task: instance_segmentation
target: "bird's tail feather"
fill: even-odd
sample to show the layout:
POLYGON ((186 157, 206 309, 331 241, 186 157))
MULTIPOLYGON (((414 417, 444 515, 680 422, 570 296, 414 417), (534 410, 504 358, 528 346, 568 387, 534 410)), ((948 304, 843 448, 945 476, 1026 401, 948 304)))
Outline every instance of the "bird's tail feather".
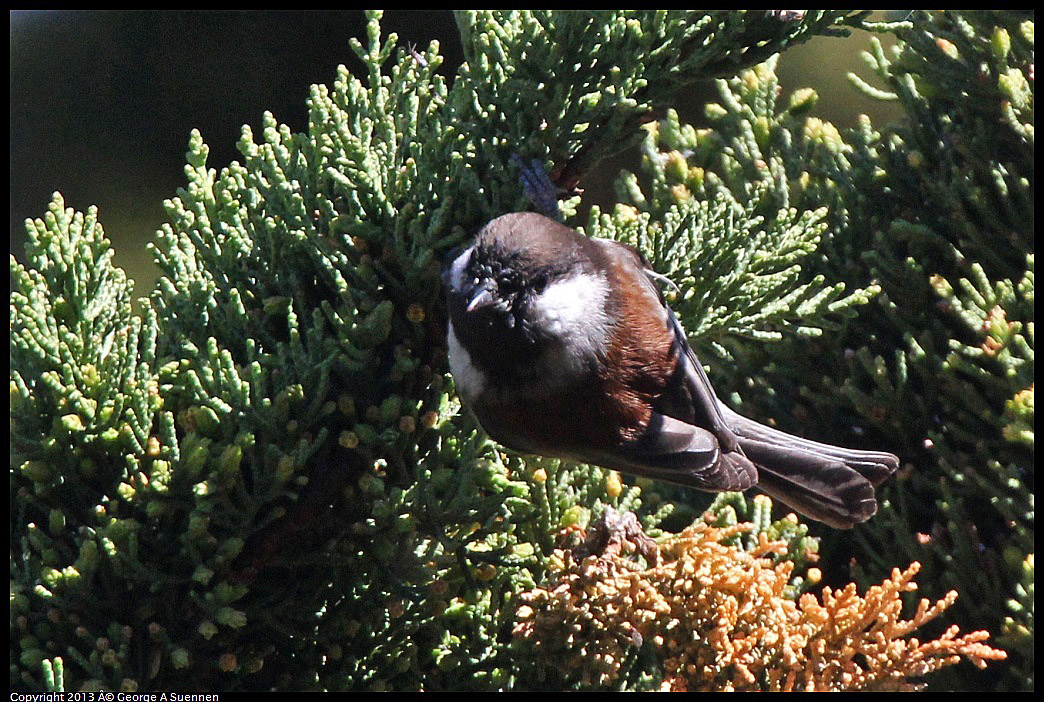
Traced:
POLYGON ((893 454, 885 452, 848 449, 801 438, 764 425, 741 415, 719 402, 725 420, 736 435, 744 438, 756 440, 798 452, 840 461, 867 479, 872 485, 877 486, 890 476, 899 467, 899 458, 893 454))
POLYGON ((868 519, 877 512, 877 504, 874 488, 871 482, 841 461, 825 456, 785 448, 762 441, 740 437, 742 451, 758 468, 758 487, 772 497, 804 515, 838 528, 849 528, 868 519))
POLYGON ((743 452, 758 468, 758 486, 769 495, 804 515, 838 528, 849 528, 868 519, 877 512, 877 503, 874 488, 898 468, 898 458, 890 453, 847 449, 800 438, 766 426, 742 416, 721 404, 723 416, 738 438, 743 452))

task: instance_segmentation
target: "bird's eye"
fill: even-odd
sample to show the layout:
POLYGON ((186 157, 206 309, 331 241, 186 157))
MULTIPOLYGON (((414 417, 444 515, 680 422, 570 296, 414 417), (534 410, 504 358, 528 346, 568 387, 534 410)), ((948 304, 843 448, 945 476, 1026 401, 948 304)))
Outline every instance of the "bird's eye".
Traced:
POLYGON ((548 276, 545 274, 541 274, 534 279, 532 284, 534 290, 537 294, 541 294, 547 287, 548 283, 548 276))

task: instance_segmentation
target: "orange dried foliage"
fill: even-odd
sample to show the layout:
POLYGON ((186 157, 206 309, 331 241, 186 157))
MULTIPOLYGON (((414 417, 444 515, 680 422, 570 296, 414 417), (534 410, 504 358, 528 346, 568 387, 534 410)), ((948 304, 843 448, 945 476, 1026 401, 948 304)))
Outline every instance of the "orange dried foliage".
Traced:
POLYGON ((924 675, 965 658, 980 667, 1007 654, 984 643, 989 634, 983 630, 960 636, 956 625, 935 640, 922 642, 909 634, 939 616, 958 597, 955 591, 933 604, 922 599, 912 619, 902 619, 902 593, 917 589, 913 579, 920 567, 916 562, 860 595, 853 583, 838 591, 825 587, 819 597, 806 593, 795 602, 783 596, 794 566, 789 560, 774 565, 769 556, 786 551, 784 542, 770 542, 763 533, 757 549, 745 551, 720 543, 751 526, 743 524, 722 528, 699 523, 658 546, 658 564, 648 567, 622 553, 574 559, 572 551, 561 550, 558 561, 563 564, 548 586, 523 593, 514 634, 534 648, 537 665, 584 684, 608 686, 617 682, 625 663, 645 641, 651 642, 664 664, 664 690, 717 691, 827 691, 846 690, 901 691, 922 689, 924 675))

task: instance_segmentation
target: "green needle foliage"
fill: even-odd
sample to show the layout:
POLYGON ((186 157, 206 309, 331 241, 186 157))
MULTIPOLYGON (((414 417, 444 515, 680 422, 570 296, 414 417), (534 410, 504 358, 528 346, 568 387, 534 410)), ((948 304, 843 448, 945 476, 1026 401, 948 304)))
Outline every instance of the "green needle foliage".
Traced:
MULTIPOLYGON (((637 512, 648 534, 659 537, 678 501, 677 493, 601 469, 502 452, 461 409, 447 372, 439 262, 489 218, 529 207, 511 156, 542 160, 567 195, 601 157, 644 139, 643 172, 620 177, 621 206, 588 216, 585 233, 633 242, 679 289, 665 292, 694 339, 729 364, 712 364, 721 394, 750 414, 809 436, 894 450, 912 465, 879 516, 857 532, 859 563, 870 579, 915 559, 925 561, 929 594, 958 589, 962 627, 990 628, 1018 653, 1032 646, 1032 19, 1015 13, 917 13, 905 24, 871 27, 902 39, 897 57, 872 56, 885 98, 901 100, 911 120, 882 134, 865 123, 848 135, 806 114, 816 96, 801 90, 779 105, 771 57, 793 44, 867 23, 863 11, 561 12, 467 12, 457 14, 467 61, 450 81, 439 73, 438 45, 410 51, 380 33, 380 13, 370 13, 366 40, 350 45, 367 70, 357 78, 342 66, 332 86, 312 86, 308 133, 295 133, 266 113, 259 134, 244 126, 238 161, 216 171, 200 134, 190 136, 186 186, 165 203, 168 218, 151 249, 163 275, 136 315, 94 210, 75 214, 56 193, 47 217, 30 223, 25 265, 11 259, 11 686, 23 690, 393 690, 531 689, 541 684, 512 635, 521 593, 542 584, 561 558, 561 535, 586 526, 609 508, 637 512), (725 77, 711 130, 695 130, 666 111, 672 92, 696 78, 725 77)), ((717 524, 756 523, 734 546, 752 549, 760 532, 787 543, 797 571, 786 596, 795 597, 814 583, 801 575, 819 546, 803 524, 771 518, 770 502, 729 494, 711 506, 717 524)), ((644 651, 625 664, 631 687, 657 688, 661 666, 644 651)), ((1025 686, 1033 658, 1017 658, 1006 684, 1025 686)), ((561 206, 574 219, 581 199, 572 194, 561 206)))

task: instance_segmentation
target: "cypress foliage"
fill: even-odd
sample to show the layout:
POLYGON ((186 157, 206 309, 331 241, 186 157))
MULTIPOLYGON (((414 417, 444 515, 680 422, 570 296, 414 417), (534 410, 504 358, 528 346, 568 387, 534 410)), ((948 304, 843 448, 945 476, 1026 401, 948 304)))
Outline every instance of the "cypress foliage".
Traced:
MULTIPOLYGON (((541 160, 566 194, 562 212, 575 218, 581 199, 570 191, 601 157, 645 137, 645 175, 620 178, 621 204, 610 213, 591 212, 585 233, 630 241, 679 286, 671 301, 694 338, 731 367, 712 364, 723 393, 748 413, 809 435, 845 442, 855 426, 914 464, 882 514, 861 530, 860 574, 880 582, 893 567, 923 560, 922 587, 959 590, 962 626, 1002 631, 1013 651, 1028 651, 1032 637, 1032 271, 1032 20, 1013 13, 921 13, 893 29, 904 42, 898 58, 873 57, 887 97, 902 100, 912 120, 883 134, 864 124, 848 135, 805 115, 815 96, 802 90, 778 108, 771 56, 796 42, 866 24, 866 12, 466 12, 457 14, 467 62, 450 82, 439 74, 438 46, 408 51, 380 33, 380 13, 371 13, 365 42, 351 42, 367 73, 357 78, 342 67, 331 87, 312 87, 308 133, 295 133, 266 113, 258 136, 244 126, 239 161, 216 171, 200 134, 190 137, 186 186, 165 204, 169 219, 150 248, 164 275, 136 314, 95 212, 76 214, 56 195, 46 218, 30 223, 25 265, 11 260, 11 685, 24 690, 531 689, 547 682, 517 630, 524 592, 537 592, 564 569, 566 545, 611 509, 636 513, 649 536, 673 543, 665 525, 677 495, 607 470, 506 453, 483 436, 457 402, 446 367, 439 261, 492 216, 528 207, 512 156, 541 160), (698 77, 732 75, 768 60, 723 84, 713 130, 697 131, 663 110, 673 90, 698 77), (984 547, 965 552, 969 522, 984 547)), ((794 600, 818 581, 815 540, 793 519, 772 520, 769 501, 728 494, 715 500, 709 517, 724 547, 757 552, 771 539, 780 598, 794 600)), ((630 688, 661 687, 666 672, 651 643, 634 642, 613 685, 630 688)), ((1030 675, 1031 658, 1009 675, 1030 675)))

